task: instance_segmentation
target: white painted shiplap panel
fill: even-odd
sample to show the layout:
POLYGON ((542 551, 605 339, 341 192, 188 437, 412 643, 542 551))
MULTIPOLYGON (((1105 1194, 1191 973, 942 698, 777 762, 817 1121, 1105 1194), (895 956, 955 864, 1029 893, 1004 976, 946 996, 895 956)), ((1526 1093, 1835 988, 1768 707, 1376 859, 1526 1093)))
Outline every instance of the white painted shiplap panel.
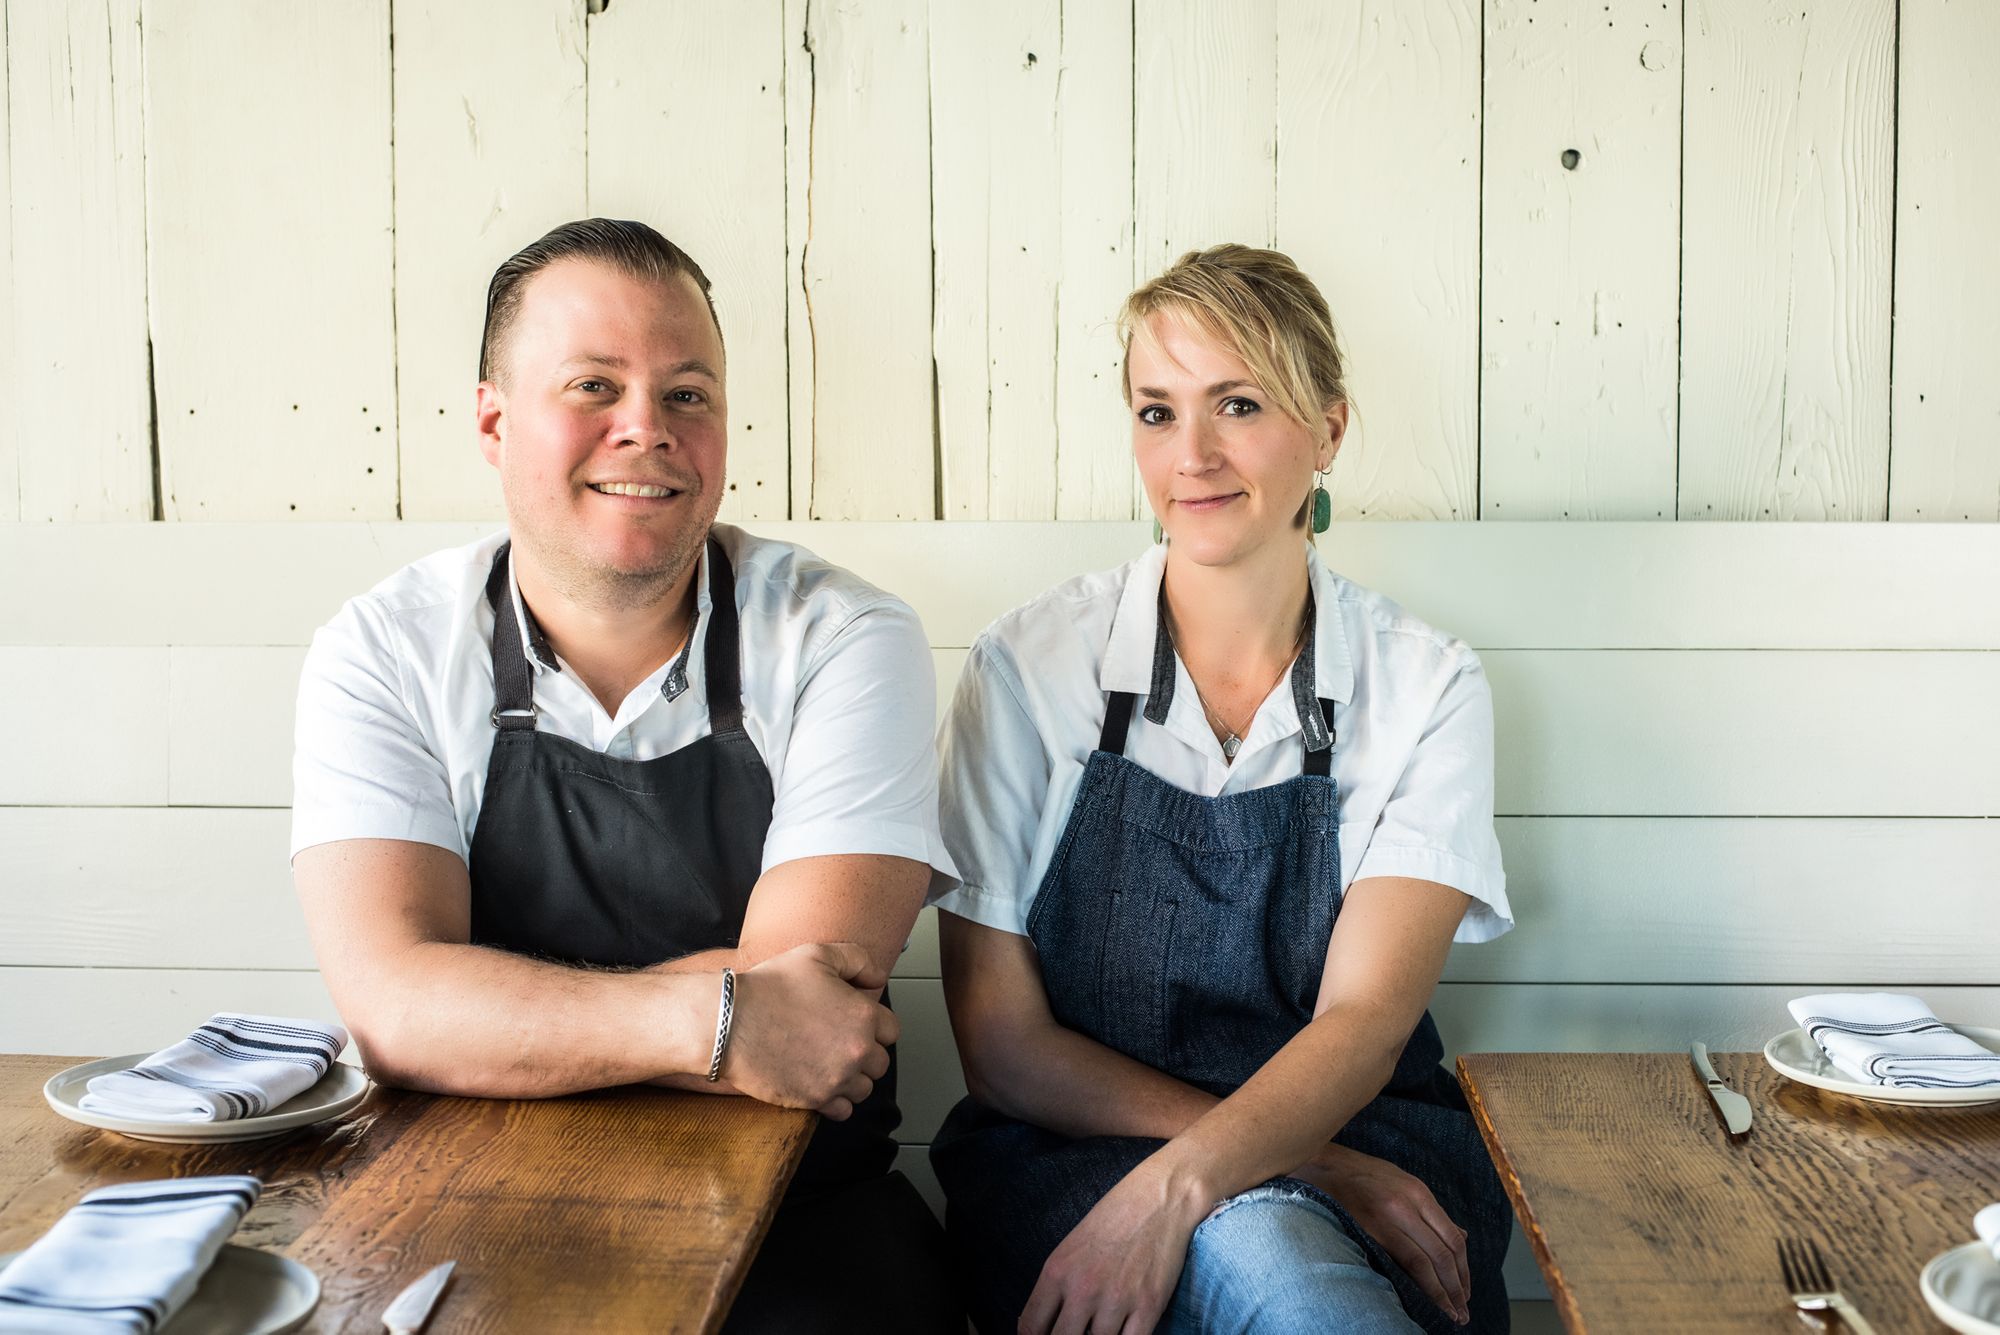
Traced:
POLYGON ((589 18, 588 201, 591 215, 645 220, 687 250, 709 278, 726 347, 730 436, 724 519, 783 518, 789 510, 786 384, 784 30, 779 6, 734 6, 681 2, 610 5, 589 18))
POLYGON ((399 0, 394 6, 395 299, 400 440, 400 516, 409 519, 496 519, 503 513, 497 475, 479 453, 473 420, 478 348, 488 281, 500 262, 556 224, 584 215, 584 9, 573 0, 505 0, 471 7, 448 0, 399 0))
POLYGON ((1682 258, 1682 360, 1679 518, 1881 520, 1887 513, 1895 34, 1895 0, 1691 0, 1688 7, 1682 258))
POLYGON ((1409 5, 1386 0, 1280 0, 1276 242, 1315 279, 1329 303, 1346 359, 1349 392, 1358 410, 1329 481, 1337 517, 1474 519, 1478 496, 1478 315, 1480 127, 1480 17, 1475 0, 1409 5))
POLYGON ((1136 273, 1139 282, 1156 275, 1187 250, 1227 241, 1265 247, 1275 238, 1279 115, 1277 71, 1280 54, 1279 0, 1137 0, 1133 10, 1136 273))
POLYGON ((1483 519, 1656 519, 1674 516, 1678 349, 1682 1, 1498 0, 1486 9, 1481 301, 1480 502, 1483 519))
POLYGON ((0 699, 12 702, 6 765, 0 767, 0 805, 119 806, 163 804, 168 796, 167 734, 168 654, 164 648, 90 649, 12 647, 0 649, 0 699))
POLYGON ((1904 0, 1899 7, 1894 360, 1891 437, 1890 518, 1898 520, 2000 520, 2000 386, 1991 369, 2000 345, 2000 252, 1990 242, 2000 214, 2000 139, 1993 134, 1993 62, 2000 49, 2000 6, 1944 0, 1904 0))
MULTIPOLYGON (((1512 648, 2000 649, 2000 601, 1987 595, 2000 580, 2000 526, 1599 523, 1439 523, 1339 524, 1320 542, 1327 561, 1347 577, 1396 598, 1415 614, 1484 650, 1512 648)), ((230 525, 0 525, 0 570, 33 571, 35 579, 0 579, 0 645, 304 645, 347 599, 423 555, 480 538, 493 524, 274 524, 230 525)), ((761 536, 798 543, 903 597, 921 614, 934 646, 967 646, 992 619, 1078 573, 1111 568, 1137 555, 1150 540, 1146 523, 933 524, 792 522, 753 525, 761 536)))
POLYGON ((2000 816, 2000 766, 1989 749, 1966 740, 2000 736, 2000 654, 1865 652, 1587 652, 1503 650, 1482 654, 1496 706, 1496 809, 1503 815, 1852 816, 2000 816))
POLYGON ((0 846, 7 848, 7 894, 0 895, 0 965, 139 967, 191 969, 270 968, 311 969, 314 961, 287 862, 290 813, 280 810, 133 808, 0 808, 0 846))
POLYGON ((1050 148, 1060 142, 1057 97, 1063 46, 1061 6, 1054 0, 1009 6, 974 7, 942 13, 932 28, 930 58, 934 272, 933 347, 937 370, 940 485, 944 519, 1051 519, 1056 511, 1057 276, 1061 255, 1062 177, 1049 168, 1050 148))
POLYGON ((789 516, 809 517, 812 495, 813 340, 804 252, 810 236, 814 59, 806 14, 812 0, 781 0, 784 35, 785 276, 789 485, 789 516))
POLYGON ((253 23, 235 6, 152 4, 145 14, 148 263, 164 510, 167 519, 393 518, 397 486, 389 0, 328 0, 258 9, 253 23))
POLYGON ((1130 448, 1131 425, 1121 397, 1122 357, 1115 331, 1115 312, 1133 285, 1133 37, 1131 8, 1108 4, 1062 5, 1061 75, 1057 89, 1058 171, 1061 206, 1057 304, 1055 459, 1056 517, 1067 520, 1132 518, 1136 499, 1130 448))
POLYGON ((935 517, 929 148, 928 17, 920 0, 876 0, 868 5, 809 4, 810 158, 805 236, 793 239, 804 267, 803 309, 792 313, 810 326, 812 519, 925 519, 935 517))
POLYGON ((169 649, 170 690, 168 724, 169 798, 171 805, 201 807, 288 807, 291 802, 295 704, 305 649, 293 647, 189 647, 169 649))
POLYGON ((217 970, 0 967, 0 1052, 90 1057, 155 1051, 186 1036, 217 1011, 228 1010, 280 1016, 332 1019, 338 1015, 318 973, 310 970, 217 970))
MULTIPOLYGON (((139 0, 15 0, 9 5, 6 44, 11 222, 12 297, 0 313, 20 364, 5 411, 18 452, 17 504, 20 519, 49 521, 150 519, 153 507, 146 281, 145 149, 139 0)), ((12 469, 0 469, 0 480, 16 480, 12 469)))

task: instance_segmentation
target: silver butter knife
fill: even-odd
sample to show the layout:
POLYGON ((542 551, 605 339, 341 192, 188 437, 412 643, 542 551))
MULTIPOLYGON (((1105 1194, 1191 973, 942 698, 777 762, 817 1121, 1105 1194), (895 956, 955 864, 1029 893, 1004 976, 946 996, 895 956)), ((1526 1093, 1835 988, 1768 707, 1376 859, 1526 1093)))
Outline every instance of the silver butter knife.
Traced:
POLYGON ((383 1315, 383 1324, 390 1335, 416 1335, 423 1327, 455 1267, 455 1261, 447 1261, 431 1269, 404 1289, 393 1301, 383 1315))
POLYGON ((1752 1110, 1748 1100, 1725 1085, 1713 1069, 1705 1043, 1696 1042, 1691 1045, 1690 1054, 1694 1067, 1703 1079, 1713 1101, 1725 1120, 1729 1133, 1733 1136, 1741 1136, 1751 1130, 1752 1110))

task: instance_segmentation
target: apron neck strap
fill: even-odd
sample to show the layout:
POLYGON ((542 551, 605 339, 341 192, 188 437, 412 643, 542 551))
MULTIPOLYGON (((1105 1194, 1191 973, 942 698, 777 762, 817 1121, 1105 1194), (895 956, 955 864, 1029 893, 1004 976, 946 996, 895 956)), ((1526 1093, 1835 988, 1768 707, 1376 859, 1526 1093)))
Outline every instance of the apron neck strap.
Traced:
MULTIPOLYGON (((705 679, 712 734, 743 731, 743 715, 737 607, 733 566, 712 532, 707 541, 711 614, 705 633, 705 679)), ((511 541, 500 544, 488 576, 484 593, 496 619, 491 652, 495 692, 491 721, 500 730, 534 729, 538 714, 533 702, 532 669, 522 647, 521 627, 509 581, 511 541)), ((529 611, 529 629, 541 654, 541 633, 529 611)))

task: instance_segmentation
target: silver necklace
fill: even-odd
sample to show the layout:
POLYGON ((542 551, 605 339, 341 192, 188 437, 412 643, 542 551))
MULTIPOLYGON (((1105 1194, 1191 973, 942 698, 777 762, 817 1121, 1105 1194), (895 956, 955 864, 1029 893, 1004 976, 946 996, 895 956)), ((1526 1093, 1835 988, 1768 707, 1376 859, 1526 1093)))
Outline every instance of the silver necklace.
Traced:
MULTIPOLYGON (((1212 730, 1221 734, 1220 744, 1226 763, 1233 763, 1243 744, 1243 738, 1209 705, 1190 669, 1188 676, 1205 717, 1212 730)), ((1279 673, 1258 697, 1259 705, 1290 671, 1305 640, 1307 631, 1307 619, 1302 615, 1299 631, 1291 651, 1279 673)), ((1168 639, 1178 657, 1179 649, 1171 618, 1167 618, 1168 639)), ((1254 723, 1255 713, 1253 708, 1252 719, 1254 723)))

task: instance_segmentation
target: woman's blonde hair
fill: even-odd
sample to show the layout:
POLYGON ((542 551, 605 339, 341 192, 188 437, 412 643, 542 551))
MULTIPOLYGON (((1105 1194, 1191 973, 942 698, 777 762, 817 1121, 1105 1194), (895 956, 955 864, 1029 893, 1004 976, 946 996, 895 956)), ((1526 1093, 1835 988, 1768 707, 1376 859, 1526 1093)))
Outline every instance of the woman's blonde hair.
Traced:
POLYGON ((1238 355, 1281 410, 1300 423, 1313 427, 1331 405, 1348 402, 1344 361, 1328 305, 1315 285, 1288 256, 1276 251, 1228 243, 1186 253, 1168 269, 1130 294, 1119 311, 1118 328, 1126 359, 1121 391, 1131 403, 1130 350, 1134 338, 1152 341, 1146 322, 1157 313, 1178 317, 1238 355))

